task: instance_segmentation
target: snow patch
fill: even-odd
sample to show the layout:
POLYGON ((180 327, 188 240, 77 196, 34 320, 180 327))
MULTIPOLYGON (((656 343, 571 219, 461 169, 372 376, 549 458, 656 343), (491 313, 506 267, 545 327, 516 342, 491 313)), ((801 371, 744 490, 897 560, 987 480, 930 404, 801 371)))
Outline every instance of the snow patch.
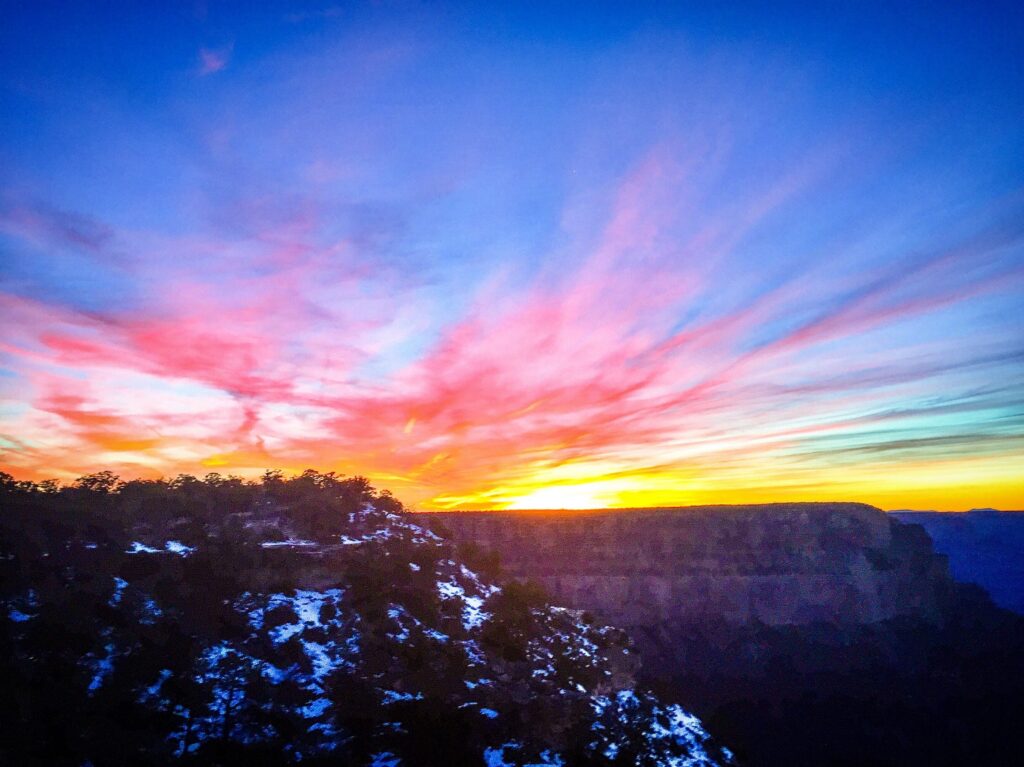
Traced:
POLYGON ((195 551, 195 548, 188 546, 177 540, 170 540, 165 543, 165 548, 169 553, 176 554, 180 556, 187 556, 195 551))
POLYGON ((131 544, 131 548, 127 549, 124 553, 131 554, 136 554, 143 553, 150 554, 161 553, 161 550, 149 546, 139 541, 136 541, 131 544))
POLYGON ((520 745, 516 742, 510 742, 496 748, 485 748, 483 754, 485 767, 515 767, 513 762, 505 762, 505 749, 514 750, 520 749, 520 745))
POLYGON ((115 656, 115 645, 109 642, 104 648, 106 655, 101 658, 96 658, 93 663, 93 676, 88 687, 88 691, 92 693, 99 689, 102 685, 106 678, 113 670, 113 660, 115 656))
POLYGON ((403 701, 422 700, 424 697, 422 693, 404 693, 391 690, 384 690, 382 697, 382 702, 387 705, 403 701))
POLYGON ((318 545, 313 541, 297 539, 288 539, 283 541, 265 541, 260 544, 261 548, 300 547, 310 547, 318 545))
POLYGON ((300 713, 306 718, 316 718, 322 716, 333 703, 327 698, 317 698, 305 706, 300 709, 300 713))
POLYGON ((124 591, 128 585, 128 582, 119 577, 114 577, 115 590, 108 602, 108 606, 115 607, 122 601, 124 591))

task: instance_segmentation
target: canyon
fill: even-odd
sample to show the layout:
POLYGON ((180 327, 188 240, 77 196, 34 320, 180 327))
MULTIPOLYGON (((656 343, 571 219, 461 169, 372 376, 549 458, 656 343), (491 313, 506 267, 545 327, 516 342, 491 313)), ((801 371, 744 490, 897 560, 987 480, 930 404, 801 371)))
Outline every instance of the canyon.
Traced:
POLYGON ((592 611, 606 621, 639 633, 664 625, 709 621, 777 626, 814 623, 865 624, 906 616, 939 621, 951 584, 946 557, 934 552, 927 534, 919 526, 901 523, 875 507, 853 503, 801 503, 624 510, 459 512, 430 514, 430 519, 455 539, 498 553, 505 575, 539 582, 559 604, 592 611))
POLYGON ((750 767, 843 765, 891 767, 1019 763, 1016 731, 1024 709, 1023 617, 999 608, 980 586, 959 582, 923 526, 906 522, 877 508, 856 502, 778 504, 580 511, 496 511, 423 514, 436 531, 455 539, 468 554, 501 570, 503 577, 540 584, 553 602, 582 610, 629 633, 641 662, 640 678, 661 694, 695 712, 750 767))

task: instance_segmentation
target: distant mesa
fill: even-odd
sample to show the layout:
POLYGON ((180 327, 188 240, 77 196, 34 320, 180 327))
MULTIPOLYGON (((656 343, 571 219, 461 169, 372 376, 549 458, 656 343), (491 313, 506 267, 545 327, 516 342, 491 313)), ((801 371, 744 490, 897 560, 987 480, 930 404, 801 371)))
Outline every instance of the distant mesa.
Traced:
POLYGON ((888 511, 891 514, 961 514, 984 515, 994 515, 1022 513, 1018 510, 1002 510, 990 507, 971 508, 965 512, 951 511, 909 509, 896 509, 888 511))
POLYGON ((976 508, 966 512, 923 511, 905 510, 889 512, 891 516, 904 522, 921 525, 932 539, 936 551, 948 557, 951 575, 957 580, 976 584, 984 588, 999 606, 1024 614, 1024 513, 990 508, 976 508))

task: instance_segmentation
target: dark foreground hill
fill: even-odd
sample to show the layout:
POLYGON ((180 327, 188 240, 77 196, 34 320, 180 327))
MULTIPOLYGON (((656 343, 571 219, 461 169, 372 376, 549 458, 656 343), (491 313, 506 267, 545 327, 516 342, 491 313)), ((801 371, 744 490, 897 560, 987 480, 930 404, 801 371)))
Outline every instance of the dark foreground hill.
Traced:
POLYGON ((260 484, 212 475, 202 481, 183 476, 171 482, 120 482, 106 473, 85 478, 69 488, 27 484, 0 475, 0 765, 371 765, 375 767, 487 765, 598 765, 694 767, 730 764, 730 754, 712 742, 698 720, 676 704, 664 704, 635 684, 636 659, 623 632, 601 625, 582 612, 550 606, 535 588, 500 581, 461 557, 453 545, 417 522, 388 493, 376 493, 364 481, 308 472, 292 481, 269 473, 260 484))
POLYGON ((768 505, 576 512, 483 512, 428 515, 435 528, 499 556, 508 575, 541 582, 558 602, 586 610, 629 631, 643 658, 642 676, 665 696, 693 710, 733 747, 743 765, 787 766, 1019 765, 1023 760, 1018 728, 1024 719, 1024 618, 996 607, 979 587, 956 582, 924 530, 864 504, 774 504, 768 505))
POLYGON ((975 583, 983 587, 997 604, 1024 615, 1024 512, 1002 512, 992 509, 977 509, 967 512, 930 512, 908 511, 891 512, 892 516, 906 523, 921 525, 932 538, 936 550, 948 557, 951 574, 959 581, 975 583))

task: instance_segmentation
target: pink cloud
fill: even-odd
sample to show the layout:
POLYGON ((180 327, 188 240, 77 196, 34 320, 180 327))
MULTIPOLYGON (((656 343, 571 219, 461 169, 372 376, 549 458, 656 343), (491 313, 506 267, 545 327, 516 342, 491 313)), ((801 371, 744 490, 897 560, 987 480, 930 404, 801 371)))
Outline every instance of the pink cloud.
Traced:
MULTIPOLYGON (((525 291, 487 291, 425 351, 384 375, 365 376, 361 368, 420 330, 384 266, 362 256, 356 244, 318 237, 323 213, 317 206, 260 199, 225 206, 223 239, 170 241, 161 247, 210 254, 159 280, 159 292, 142 308, 90 313, 0 294, 0 316, 11 331, 2 352, 19 359, 33 409, 8 429, 24 437, 4 460, 13 465, 48 465, 84 472, 93 459, 134 472, 309 466, 382 477, 412 501, 455 496, 527 480, 532 475, 588 461, 614 477, 637 471, 699 472, 705 466, 751 468, 767 453, 780 454, 814 435, 834 433, 880 419, 893 378, 849 365, 841 380, 816 357, 801 356, 821 344, 852 339, 880 324, 932 310, 963 295, 1000 286, 991 273, 963 268, 993 250, 1020 242, 1011 230, 886 273, 827 283, 797 277, 741 305, 703 314, 679 328, 674 319, 713 289, 709 267, 695 269, 671 234, 688 176, 665 149, 642 160, 611 196, 605 224, 572 268, 550 271, 525 291), (810 318, 755 344, 751 340, 793 313, 810 318)), ((751 210, 738 221, 754 222, 802 188, 803 177, 751 198, 751 210)), ((733 248, 739 237, 709 220, 698 239, 710 248, 733 248)), ((908 379, 941 373, 941 366, 908 367, 908 379)))
POLYGON ((233 44, 229 44, 220 48, 201 48, 199 52, 199 75, 204 76, 218 72, 226 68, 230 61, 233 50, 233 44))

